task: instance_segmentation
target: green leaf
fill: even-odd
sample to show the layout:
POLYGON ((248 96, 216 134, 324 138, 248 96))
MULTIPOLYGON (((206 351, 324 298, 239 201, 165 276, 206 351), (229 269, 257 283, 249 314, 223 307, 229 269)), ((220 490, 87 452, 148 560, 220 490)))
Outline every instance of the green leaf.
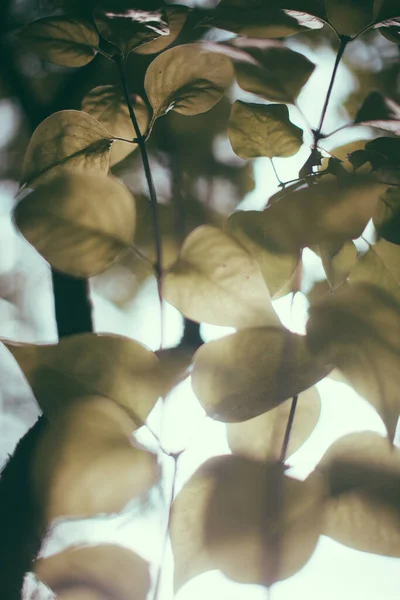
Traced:
POLYGON ((275 41, 265 40, 249 40, 240 38, 233 41, 230 46, 220 46, 222 51, 232 58, 239 86, 245 90, 273 102, 294 103, 303 87, 307 82, 314 70, 315 65, 301 54, 290 49, 275 41))
POLYGON ((323 352, 316 358, 308 351, 305 337, 290 332, 282 327, 247 328, 218 340, 208 342, 195 353, 192 380, 193 390, 209 416, 217 420, 228 422, 239 422, 253 418, 274 408, 286 400, 314 385, 329 373, 332 368, 323 352))
POLYGON ((311 557, 318 540, 322 524, 324 493, 321 478, 317 477, 302 482, 284 476, 281 466, 275 463, 266 464, 235 456, 220 456, 206 461, 185 485, 173 504, 170 534, 175 563, 175 591, 196 575, 212 569, 219 569, 234 581, 269 586, 296 573, 311 557))
POLYGON ((145 77, 145 90, 154 112, 153 120, 171 110, 186 115, 193 115, 208 111, 220 100, 224 92, 232 82, 233 76, 233 70, 230 60, 221 54, 207 50, 207 46, 198 43, 178 46, 165 51, 154 60, 147 69, 145 77))
POLYGON ((372 404, 381 417, 387 429, 390 439, 393 440, 400 411, 399 389, 400 383, 400 372, 398 366, 398 358, 400 351, 400 303, 383 289, 376 286, 360 283, 354 283, 350 286, 342 286, 333 296, 325 297, 317 304, 311 307, 307 339, 310 348, 317 358, 321 352, 328 353, 332 361, 343 373, 355 390, 372 404))
POLYGON ((119 513, 131 499, 145 495, 152 486, 158 481, 160 474, 156 456, 146 451, 136 448, 132 444, 131 434, 136 425, 123 409, 110 399, 97 396, 84 396, 78 401, 70 404, 54 416, 38 442, 34 452, 31 474, 36 501, 42 509, 45 520, 50 523, 53 519, 61 517, 88 517, 103 513, 119 513))
POLYGON ((81 396, 90 395, 102 396, 112 400, 126 410, 137 427, 143 425, 159 396, 163 395, 164 387, 164 378, 156 355, 138 342, 121 336, 88 333, 62 338, 58 344, 37 345, 33 344, 18 344, 7 340, 2 340, 19 365, 34 393, 36 400, 47 417, 51 418, 81 396))
POLYGON ((164 50, 173 43, 181 32, 186 22, 190 10, 187 6, 181 5, 175 5, 173 6, 166 6, 165 9, 166 19, 168 23, 169 30, 169 34, 160 36, 154 40, 135 48, 135 53, 142 54, 153 54, 158 53, 164 50))
MULTIPOLYGON (((279 460, 292 403, 290 399, 268 412, 244 422, 227 424, 227 435, 229 446, 234 453, 256 460, 279 460)), ((319 419, 321 407, 320 397, 315 387, 313 387, 300 394, 297 403, 295 416, 288 446, 287 457, 294 453, 307 439, 311 434, 319 419)))
POLYGON ((334 27, 338 34, 352 37, 369 25, 373 25, 374 7, 374 0, 364 0, 361 2, 358 0, 325 0, 325 8, 329 23, 334 27))
POLYGON ((332 248, 331 244, 325 243, 319 244, 318 248, 327 279, 332 289, 335 289, 344 283, 352 270, 356 266, 358 259, 358 252, 356 247, 353 242, 349 241, 343 244, 338 250, 335 244, 332 248))
POLYGON ((395 244, 400 244, 400 191, 399 187, 389 187, 380 197, 380 201, 377 206, 373 219, 374 225, 379 235, 386 240, 395 244))
POLYGON ((400 106, 393 100, 383 95, 377 91, 373 91, 366 97, 355 118, 354 124, 366 125, 379 128, 400 135, 400 106))
POLYGON ((294 274, 300 258, 300 252, 296 251, 286 254, 272 252, 265 246, 264 239, 264 232, 262 214, 260 211, 237 211, 230 216, 225 222, 224 227, 224 231, 243 247, 257 262, 260 268, 271 296, 275 298, 289 281, 294 274))
POLYGON ((271 158, 276 157, 288 157, 296 154, 303 142, 303 130, 293 124, 290 120, 287 106, 278 104, 265 105, 257 104, 251 104, 236 100, 232 108, 228 126, 228 135, 234 152, 241 158, 248 159, 263 156, 271 158))
MULTIPOLYGON (((136 138, 136 134, 131 121, 128 107, 122 90, 119 86, 109 85, 97 87, 91 90, 84 98, 82 102, 82 110, 96 118, 114 137, 124 138, 130 140, 136 138)), ((145 134, 149 121, 149 112, 147 107, 142 98, 137 95, 132 95, 131 100, 141 133, 145 134)), ((117 139, 112 145, 110 159, 110 166, 114 165, 122 160, 137 148, 137 144, 128 143, 117 139)))
POLYGON ((385 189, 386 185, 376 181, 374 177, 369 175, 356 175, 338 181, 336 177, 326 176, 320 181, 309 187, 306 183, 302 189, 287 192, 282 195, 280 200, 267 207, 260 215, 260 226, 264 231, 264 246, 272 251, 285 253, 297 251, 301 248, 318 244, 325 242, 338 245, 360 236, 374 212, 379 199, 379 194, 385 189))
MULTIPOLYGON (((121 600, 145 600, 150 588, 149 564, 141 557, 127 548, 111 544, 103 544, 92 546, 72 546, 48 557, 37 560, 34 564, 35 575, 59 597, 64 599, 64 594, 71 592, 76 595, 77 600, 81 598, 80 593, 92 594, 96 592, 102 598, 106 597, 121 600), (134 596, 132 596, 132 583, 134 579, 134 596)), ((71 600, 76 597, 72 595, 71 600)), ((89 594, 88 599, 92 598, 89 594)))
POLYGON ((99 36, 97 31, 90 23, 65 16, 54 16, 43 18, 33 22, 24 27, 16 36, 41 58, 62 66, 77 67, 83 66, 92 61, 96 54, 96 49, 99 43, 99 36))
POLYGON ((395 27, 399 25, 400 13, 399 5, 397 0, 376 0, 374 10, 374 15, 375 27, 395 27))
POLYGON ((98 174, 107 174, 109 166, 109 159, 112 137, 108 131, 93 117, 81 111, 67 110, 54 113, 43 121, 36 129, 32 136, 25 155, 22 168, 21 183, 28 185, 41 183, 56 172, 65 171, 74 171, 98 174))
POLYGON ((350 434, 337 440, 328 450, 317 469, 327 478, 330 490, 330 498, 328 502, 324 520, 323 533, 339 542, 357 550, 387 556, 400 558, 400 450, 391 446, 388 440, 375 433, 369 432, 359 432, 350 434))
POLYGON ((115 46, 126 56, 132 51, 162 36, 167 37, 170 32, 164 11, 160 10, 151 11, 131 8, 119 10, 117 9, 103 10, 99 9, 95 14, 95 22, 99 31, 104 38, 115 46))
POLYGON ((179 310, 187 317, 198 322, 204 322, 216 325, 238 327, 249 327, 259 325, 279 324, 279 320, 272 306, 270 296, 257 263, 246 251, 227 235, 215 227, 201 226, 194 230, 185 240, 178 260, 165 275, 163 288, 165 299, 179 310))
POLYGON ((23 235, 54 268, 73 276, 86 278, 105 270, 121 252, 132 246, 136 222, 136 213, 134 200, 128 189, 116 180, 109 178, 77 173, 60 175, 41 185, 18 204, 14 213, 15 223, 23 235))

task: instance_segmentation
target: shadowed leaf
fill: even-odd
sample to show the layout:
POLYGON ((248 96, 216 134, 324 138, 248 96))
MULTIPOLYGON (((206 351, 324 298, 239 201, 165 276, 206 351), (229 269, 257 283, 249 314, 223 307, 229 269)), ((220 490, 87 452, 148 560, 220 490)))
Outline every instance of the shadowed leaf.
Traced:
POLYGON ((338 251, 335 243, 333 246, 327 243, 319 244, 318 248, 327 279, 332 289, 335 289, 344 283, 352 270, 356 266, 358 259, 358 252, 356 247, 353 242, 349 241, 343 244, 338 251))
POLYGON ((358 282, 371 284, 381 288, 395 297, 400 301, 400 246, 391 243, 381 238, 376 244, 370 246, 369 250, 362 256, 350 274, 349 280, 351 283, 358 282))
POLYGON ((400 189, 397 187, 392 187, 386 189, 385 193, 380 196, 380 201, 377 206, 373 219, 374 225, 379 235, 386 240, 395 244, 400 244, 400 189))
POLYGON ((352 36, 355 35, 367 26, 373 23, 374 10, 374 0, 364 0, 361 2, 358 0, 325 0, 325 8, 329 22, 340 35, 352 36))
POLYGON ((277 327, 262 327, 242 330, 218 340, 208 342, 195 353, 192 386, 203 407, 211 418, 227 422, 238 422, 253 418, 274 408, 286 400, 314 385, 329 373, 332 368, 322 354, 316 358, 311 355, 307 349, 305 337, 277 327))
POLYGON ((60 175, 41 185, 18 204, 14 213, 15 222, 22 234, 53 267, 74 277, 88 277, 105 270, 120 253, 132 246, 136 222, 136 213, 134 200, 128 189, 116 180, 109 178, 77 173, 60 175))
POLYGON ((384 96, 379 92, 373 91, 366 97, 355 118, 354 124, 366 125, 379 128, 400 135, 400 106, 393 100, 384 96))
POLYGON ((135 48, 135 52, 139 54, 153 54, 161 52, 174 42, 180 33, 184 26, 190 10, 187 6, 179 5, 173 6, 166 6, 165 11, 169 29, 169 34, 161 36, 152 41, 135 48))

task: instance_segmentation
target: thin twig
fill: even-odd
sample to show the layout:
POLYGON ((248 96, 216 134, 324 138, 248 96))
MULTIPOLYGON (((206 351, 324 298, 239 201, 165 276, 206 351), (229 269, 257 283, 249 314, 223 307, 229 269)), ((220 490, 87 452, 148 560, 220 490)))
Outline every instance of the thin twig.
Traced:
POLYGON ((278 174, 276 167, 274 163, 273 158, 270 158, 270 160, 274 174, 278 182, 279 186, 284 187, 285 187, 286 184, 281 180, 278 174))
POLYGON ((298 393, 292 399, 291 407, 288 420, 286 429, 283 441, 281 453, 280 460, 283 464, 285 462, 289 443, 295 415, 298 399, 298 393))

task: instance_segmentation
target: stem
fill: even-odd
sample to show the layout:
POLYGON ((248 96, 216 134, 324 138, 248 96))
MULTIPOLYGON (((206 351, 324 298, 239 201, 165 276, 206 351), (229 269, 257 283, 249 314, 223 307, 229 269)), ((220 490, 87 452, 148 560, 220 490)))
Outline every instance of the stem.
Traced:
POLYGON ((285 187, 286 184, 282 182, 282 181, 279 176, 275 165, 272 157, 270 160, 274 174, 278 182, 279 186, 284 187, 285 187))
POLYGON ((157 282, 158 295, 160 304, 161 322, 161 345, 162 347, 163 329, 163 312, 162 289, 162 251, 161 238, 158 214, 158 205, 156 192, 150 166, 146 145, 146 136, 142 135, 134 110, 130 97, 124 67, 123 57, 120 55, 114 56, 114 61, 118 68, 120 79, 132 124, 134 128, 141 155, 145 175, 148 185, 155 243, 156 259, 154 266, 157 282))
POLYGON ((292 399, 291 407, 288 420, 281 451, 280 461, 283 463, 285 462, 289 443, 291 433, 293 425, 298 399, 298 393, 292 399))

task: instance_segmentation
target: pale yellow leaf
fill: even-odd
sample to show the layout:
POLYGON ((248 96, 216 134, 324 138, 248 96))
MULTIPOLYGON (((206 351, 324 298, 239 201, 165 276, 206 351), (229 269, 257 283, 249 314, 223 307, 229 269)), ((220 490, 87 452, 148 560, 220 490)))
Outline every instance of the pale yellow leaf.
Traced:
POLYGON ((318 248, 327 279, 332 289, 336 288, 346 281, 352 269, 356 267, 358 259, 358 252, 356 247, 353 242, 349 241, 343 244, 336 252, 336 248, 332 248, 330 244, 326 243, 319 244, 318 248))
POLYGON ((350 283, 368 283, 379 287, 388 292, 400 302, 400 246, 389 242, 382 238, 373 245, 370 245, 369 249, 359 260, 351 272, 349 278, 350 283))

